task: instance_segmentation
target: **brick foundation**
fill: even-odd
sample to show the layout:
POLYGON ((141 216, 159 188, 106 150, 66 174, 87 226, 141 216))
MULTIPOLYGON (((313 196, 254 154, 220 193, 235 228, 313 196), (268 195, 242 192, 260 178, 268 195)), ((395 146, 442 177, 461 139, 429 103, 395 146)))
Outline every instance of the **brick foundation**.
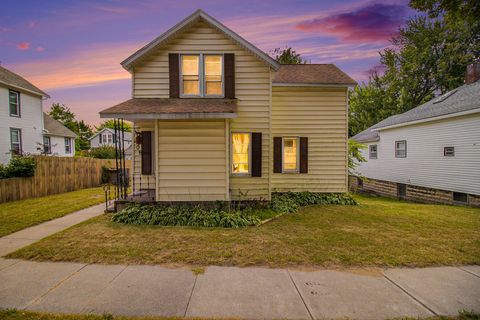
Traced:
POLYGON ((364 193, 392 198, 400 198, 411 201, 425 203, 433 203, 457 205, 467 205, 475 207, 480 207, 480 196, 469 194, 467 203, 454 202, 453 197, 453 192, 444 190, 423 187, 406 184, 406 196, 402 197, 398 196, 397 187, 398 184, 394 182, 365 178, 362 180, 355 176, 349 176, 349 186, 351 191, 354 192, 364 193))

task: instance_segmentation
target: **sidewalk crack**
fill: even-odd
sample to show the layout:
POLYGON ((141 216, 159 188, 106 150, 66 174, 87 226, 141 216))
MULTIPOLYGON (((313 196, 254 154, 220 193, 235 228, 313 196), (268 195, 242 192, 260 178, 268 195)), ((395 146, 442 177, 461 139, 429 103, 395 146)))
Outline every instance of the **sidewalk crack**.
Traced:
POLYGON ((480 278, 480 276, 468 270, 463 268, 464 267, 456 267, 459 269, 467 273, 476 277, 480 278))
POLYGON ((190 303, 191 300, 193 295, 194 290, 196 286, 197 278, 198 280, 198 275, 195 275, 195 278, 191 293, 190 292, 189 300, 188 300, 186 308, 184 313, 184 317, 186 317, 190 303))
POLYGON ((302 301, 311 319, 313 320, 314 318, 307 304, 298 288, 289 270, 288 269, 286 270, 294 286, 302 301))
POLYGON ((416 297, 401 286, 388 277, 384 272, 383 274, 384 278, 402 291, 415 301, 418 303, 433 314, 435 316, 439 316, 434 310, 429 307, 424 303, 417 298, 416 297))

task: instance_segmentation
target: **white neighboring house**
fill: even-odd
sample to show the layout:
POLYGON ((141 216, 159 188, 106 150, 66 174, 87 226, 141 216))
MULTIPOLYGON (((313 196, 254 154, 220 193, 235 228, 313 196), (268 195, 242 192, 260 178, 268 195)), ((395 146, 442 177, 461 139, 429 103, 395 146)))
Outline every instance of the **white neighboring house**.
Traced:
POLYGON ((0 163, 4 164, 8 162, 12 153, 40 153, 39 146, 43 141, 43 122, 42 99, 50 96, 20 76, 0 66, 0 163))
POLYGON ((73 157, 75 153, 75 140, 77 136, 75 133, 56 120, 44 113, 44 124, 43 147, 43 153, 47 155, 61 156, 66 157, 73 157))
MULTIPOLYGON (((116 139, 114 130, 110 128, 104 128, 98 132, 90 138, 90 149, 97 148, 103 146, 108 146, 115 147, 115 143, 116 139)), ((126 159, 131 159, 131 155, 132 149, 131 147, 132 143, 132 133, 124 131, 123 134, 125 153, 126 159)), ((119 139, 121 138, 121 132, 116 134, 119 139)))
POLYGON ((480 207, 480 65, 476 64, 469 68, 466 84, 413 109, 401 114, 390 117, 351 138, 368 146, 362 153, 367 160, 358 167, 357 171, 368 179, 355 181, 360 190, 390 196, 420 201, 448 203, 468 203, 480 207))

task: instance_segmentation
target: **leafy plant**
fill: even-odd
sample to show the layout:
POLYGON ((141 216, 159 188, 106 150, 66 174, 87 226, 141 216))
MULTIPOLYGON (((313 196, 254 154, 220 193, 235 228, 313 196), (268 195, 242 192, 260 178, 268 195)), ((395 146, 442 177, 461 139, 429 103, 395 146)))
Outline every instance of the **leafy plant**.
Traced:
POLYGON ((101 147, 94 148, 88 152, 88 156, 93 158, 104 159, 115 159, 116 155, 114 146, 99 146, 101 147))
POLYGON ((270 208, 276 211, 286 213, 295 213, 302 207, 312 205, 339 204, 340 205, 356 205, 357 203, 350 194, 321 193, 307 192, 287 192, 285 193, 273 193, 271 202, 270 203, 270 208))
POLYGON ((22 155, 14 155, 6 166, 0 164, 0 179, 3 179, 15 177, 29 177, 34 176, 36 165, 35 160, 32 156, 22 155))

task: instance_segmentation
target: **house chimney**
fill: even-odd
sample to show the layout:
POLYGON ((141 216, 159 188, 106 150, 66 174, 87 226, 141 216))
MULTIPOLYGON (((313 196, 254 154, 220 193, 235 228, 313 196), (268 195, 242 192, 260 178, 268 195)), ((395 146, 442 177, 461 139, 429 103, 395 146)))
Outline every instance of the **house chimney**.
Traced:
POLYGON ((480 62, 477 61, 467 66, 466 76, 465 80, 466 84, 471 84, 479 80, 480 78, 480 62))

